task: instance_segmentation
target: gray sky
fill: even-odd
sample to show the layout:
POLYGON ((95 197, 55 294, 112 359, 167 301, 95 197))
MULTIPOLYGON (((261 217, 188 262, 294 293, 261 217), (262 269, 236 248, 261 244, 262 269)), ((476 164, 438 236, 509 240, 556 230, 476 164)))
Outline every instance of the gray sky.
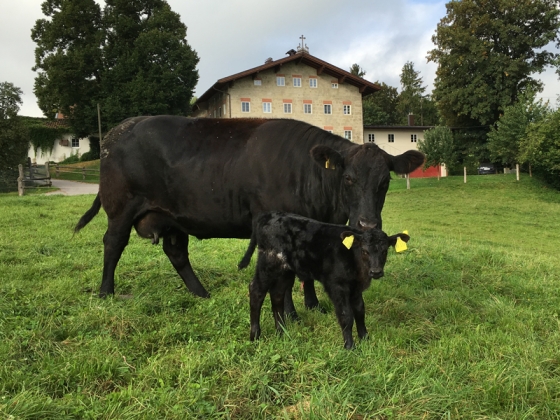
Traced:
MULTIPOLYGON (((431 38, 439 21, 445 14, 445 1, 430 0, 285 0, 279 4, 268 0, 217 0, 213 2, 201 1, 167 0, 173 10, 178 13, 188 28, 187 40, 200 56, 198 68, 200 78, 195 93, 198 97, 220 78, 263 64, 267 58, 280 59, 291 48, 296 48, 303 33, 311 54, 345 70, 355 62, 367 71, 365 78, 373 82, 378 80, 400 89, 399 75, 404 64, 412 60, 431 93, 436 66, 426 61, 427 52, 434 48, 431 38)), ((32 71, 35 45, 30 37, 31 29, 37 19, 43 18, 41 7, 42 0, 3 1, 0 10, 0 82, 11 82, 23 90, 23 104, 19 115, 42 116, 33 93, 33 84, 36 73, 32 71)), ((545 84, 545 90, 540 96, 550 100, 554 106, 560 91, 560 84, 554 70, 550 69, 538 76, 545 84)))

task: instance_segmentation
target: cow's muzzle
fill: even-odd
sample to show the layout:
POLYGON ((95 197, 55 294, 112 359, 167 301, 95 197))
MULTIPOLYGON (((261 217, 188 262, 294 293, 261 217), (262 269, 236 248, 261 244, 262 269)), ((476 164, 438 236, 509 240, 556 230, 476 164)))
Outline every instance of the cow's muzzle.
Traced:
POLYGON ((377 222, 371 221, 361 218, 360 218, 358 222, 358 227, 363 230, 367 230, 372 229, 377 227, 377 222))
POLYGON ((378 279, 384 276, 384 271, 382 270, 373 270, 373 269, 369 271, 369 276, 374 279, 378 279))

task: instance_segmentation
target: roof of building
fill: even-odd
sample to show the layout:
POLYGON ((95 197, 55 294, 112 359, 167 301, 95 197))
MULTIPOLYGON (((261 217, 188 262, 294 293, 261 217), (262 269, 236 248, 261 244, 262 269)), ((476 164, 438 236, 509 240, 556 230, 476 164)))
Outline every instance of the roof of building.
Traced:
POLYGON ((294 62, 298 64, 302 63, 316 69, 318 75, 327 74, 337 79, 339 83, 347 83, 358 87, 361 94, 365 96, 375 92, 381 89, 378 85, 368 81, 351 73, 313 56, 306 51, 294 52, 292 49, 289 56, 275 61, 268 61, 263 65, 220 79, 202 95, 198 99, 195 103, 195 106, 208 100, 217 90, 221 91, 229 84, 239 79, 250 76, 255 77, 261 72, 273 68, 275 72, 279 72, 282 66, 287 63, 294 62))

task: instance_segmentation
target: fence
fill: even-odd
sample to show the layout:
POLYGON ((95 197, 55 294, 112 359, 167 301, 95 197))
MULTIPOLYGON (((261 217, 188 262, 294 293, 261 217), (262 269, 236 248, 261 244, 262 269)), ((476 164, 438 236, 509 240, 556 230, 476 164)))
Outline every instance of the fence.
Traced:
POLYGON ((55 178, 59 178, 61 173, 74 174, 82 174, 82 180, 86 180, 86 176, 95 176, 99 177, 99 173, 100 173, 99 169, 88 168, 84 167, 80 168, 76 166, 66 166, 55 164, 55 178))
POLYGON ((46 162, 44 166, 33 165, 30 159, 28 159, 28 164, 24 167, 22 164, 18 165, 18 169, 19 175, 17 179, 18 195, 23 196, 26 189, 32 189, 48 187, 52 186, 50 171, 48 162, 46 162))

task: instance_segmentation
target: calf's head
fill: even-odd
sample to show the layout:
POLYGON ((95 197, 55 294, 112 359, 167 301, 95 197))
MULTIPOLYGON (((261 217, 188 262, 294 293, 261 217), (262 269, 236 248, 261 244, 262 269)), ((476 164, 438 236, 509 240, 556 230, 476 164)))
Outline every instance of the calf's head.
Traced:
POLYGON ((343 241, 349 237, 353 237, 351 248, 354 252, 356 257, 356 261, 359 266, 360 270, 366 274, 368 278, 378 279, 384 276, 384 266, 386 262, 388 249, 391 246, 395 247, 398 237, 405 242, 408 242, 410 238, 407 234, 401 233, 389 236, 384 232, 379 229, 370 229, 361 234, 357 234, 347 231, 340 234, 343 241))
POLYGON ((397 156, 390 155, 374 144, 353 145, 344 151, 337 151, 327 146, 321 145, 316 146, 311 149, 311 155, 315 162, 325 171, 330 171, 337 179, 340 190, 340 196, 347 212, 350 226, 357 227, 361 229, 382 228, 381 212, 383 207, 390 180, 390 171, 402 174, 410 173, 421 165, 424 161, 424 155, 417 151, 411 150, 397 156))

